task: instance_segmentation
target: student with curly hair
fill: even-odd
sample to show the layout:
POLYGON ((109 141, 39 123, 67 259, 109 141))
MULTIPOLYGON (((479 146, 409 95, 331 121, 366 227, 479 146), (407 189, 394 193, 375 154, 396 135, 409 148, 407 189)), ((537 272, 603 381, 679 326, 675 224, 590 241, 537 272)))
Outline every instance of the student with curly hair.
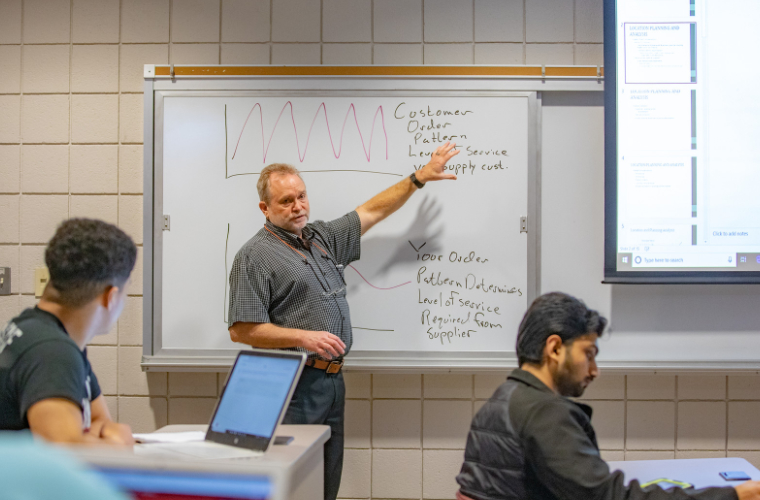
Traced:
POLYGON ((130 428, 112 420, 94 373, 87 358, 86 346, 96 335, 108 333, 119 317, 126 299, 126 285, 136 260, 137 249, 132 240, 119 228, 101 221, 86 219, 70 219, 60 225, 45 251, 45 261, 50 273, 50 280, 37 306, 25 310, 0 330, 0 430, 30 429, 34 434, 52 442, 67 443, 105 443, 130 446, 133 442, 130 428))

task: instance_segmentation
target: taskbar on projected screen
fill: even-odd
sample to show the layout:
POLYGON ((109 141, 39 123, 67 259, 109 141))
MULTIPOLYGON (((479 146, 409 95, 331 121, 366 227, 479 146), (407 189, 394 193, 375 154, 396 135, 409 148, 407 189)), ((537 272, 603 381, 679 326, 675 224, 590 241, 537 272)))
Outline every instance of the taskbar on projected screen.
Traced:
POLYGON ((649 252, 618 252, 617 257, 617 271, 622 272, 753 272, 760 272, 760 253, 748 253, 714 252, 681 254, 673 253, 658 253, 650 250, 649 252))

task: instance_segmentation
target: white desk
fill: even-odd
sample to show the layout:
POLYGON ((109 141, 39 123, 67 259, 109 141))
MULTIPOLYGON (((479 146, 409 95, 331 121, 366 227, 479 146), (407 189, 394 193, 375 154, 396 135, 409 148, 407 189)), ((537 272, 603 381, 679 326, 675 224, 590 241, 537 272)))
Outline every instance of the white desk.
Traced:
POLYGON ((718 472, 731 471, 743 471, 754 480, 760 480, 760 471, 743 458, 714 458, 712 459, 687 459, 665 460, 635 461, 622 461, 608 462, 611 471, 620 470, 624 472, 627 485, 632 479, 638 479, 641 483, 660 478, 666 478, 691 483, 696 488, 734 486, 741 483, 741 481, 725 481, 718 472))
MULTIPOLYGON (((236 473, 265 474, 271 476, 279 489, 273 500, 322 500, 324 496, 324 463, 323 446, 330 436, 330 427, 321 425, 281 425, 277 431, 277 436, 291 436, 295 439, 286 445, 272 445, 264 455, 242 459, 201 460, 171 452, 153 453, 147 456, 128 452, 107 449, 79 448, 74 449, 76 455, 86 462, 98 466, 118 467, 139 465, 143 468, 151 466, 165 470, 202 471, 236 473)), ((157 432, 206 431, 207 425, 172 425, 161 428, 157 432)))

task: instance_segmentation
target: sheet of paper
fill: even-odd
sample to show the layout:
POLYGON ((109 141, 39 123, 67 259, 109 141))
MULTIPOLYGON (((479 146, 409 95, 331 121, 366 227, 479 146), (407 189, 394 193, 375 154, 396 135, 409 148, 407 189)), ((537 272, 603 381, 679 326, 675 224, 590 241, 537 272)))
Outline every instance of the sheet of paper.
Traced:
POLYGON ((264 452, 229 446, 211 442, 205 442, 157 443, 145 444, 135 447, 135 453, 139 455, 180 455, 186 459, 193 458, 205 460, 222 459, 264 457, 264 452))
POLYGON ((200 431, 187 431, 185 432, 146 433, 138 433, 132 434, 135 440, 140 443, 184 443, 198 441, 204 441, 206 432, 200 431))

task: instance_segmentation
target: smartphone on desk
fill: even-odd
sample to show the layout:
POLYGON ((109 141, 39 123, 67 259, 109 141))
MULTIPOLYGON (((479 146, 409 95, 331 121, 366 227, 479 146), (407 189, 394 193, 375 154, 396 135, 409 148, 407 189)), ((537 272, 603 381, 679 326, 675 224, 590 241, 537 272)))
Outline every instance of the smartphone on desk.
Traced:
POLYGON ((751 479, 749 475, 742 471, 728 471, 724 472, 719 472, 720 476, 727 481, 746 481, 751 479))
POLYGON ((295 437, 291 436, 276 436, 273 444, 276 445, 287 445, 293 441, 295 437))

